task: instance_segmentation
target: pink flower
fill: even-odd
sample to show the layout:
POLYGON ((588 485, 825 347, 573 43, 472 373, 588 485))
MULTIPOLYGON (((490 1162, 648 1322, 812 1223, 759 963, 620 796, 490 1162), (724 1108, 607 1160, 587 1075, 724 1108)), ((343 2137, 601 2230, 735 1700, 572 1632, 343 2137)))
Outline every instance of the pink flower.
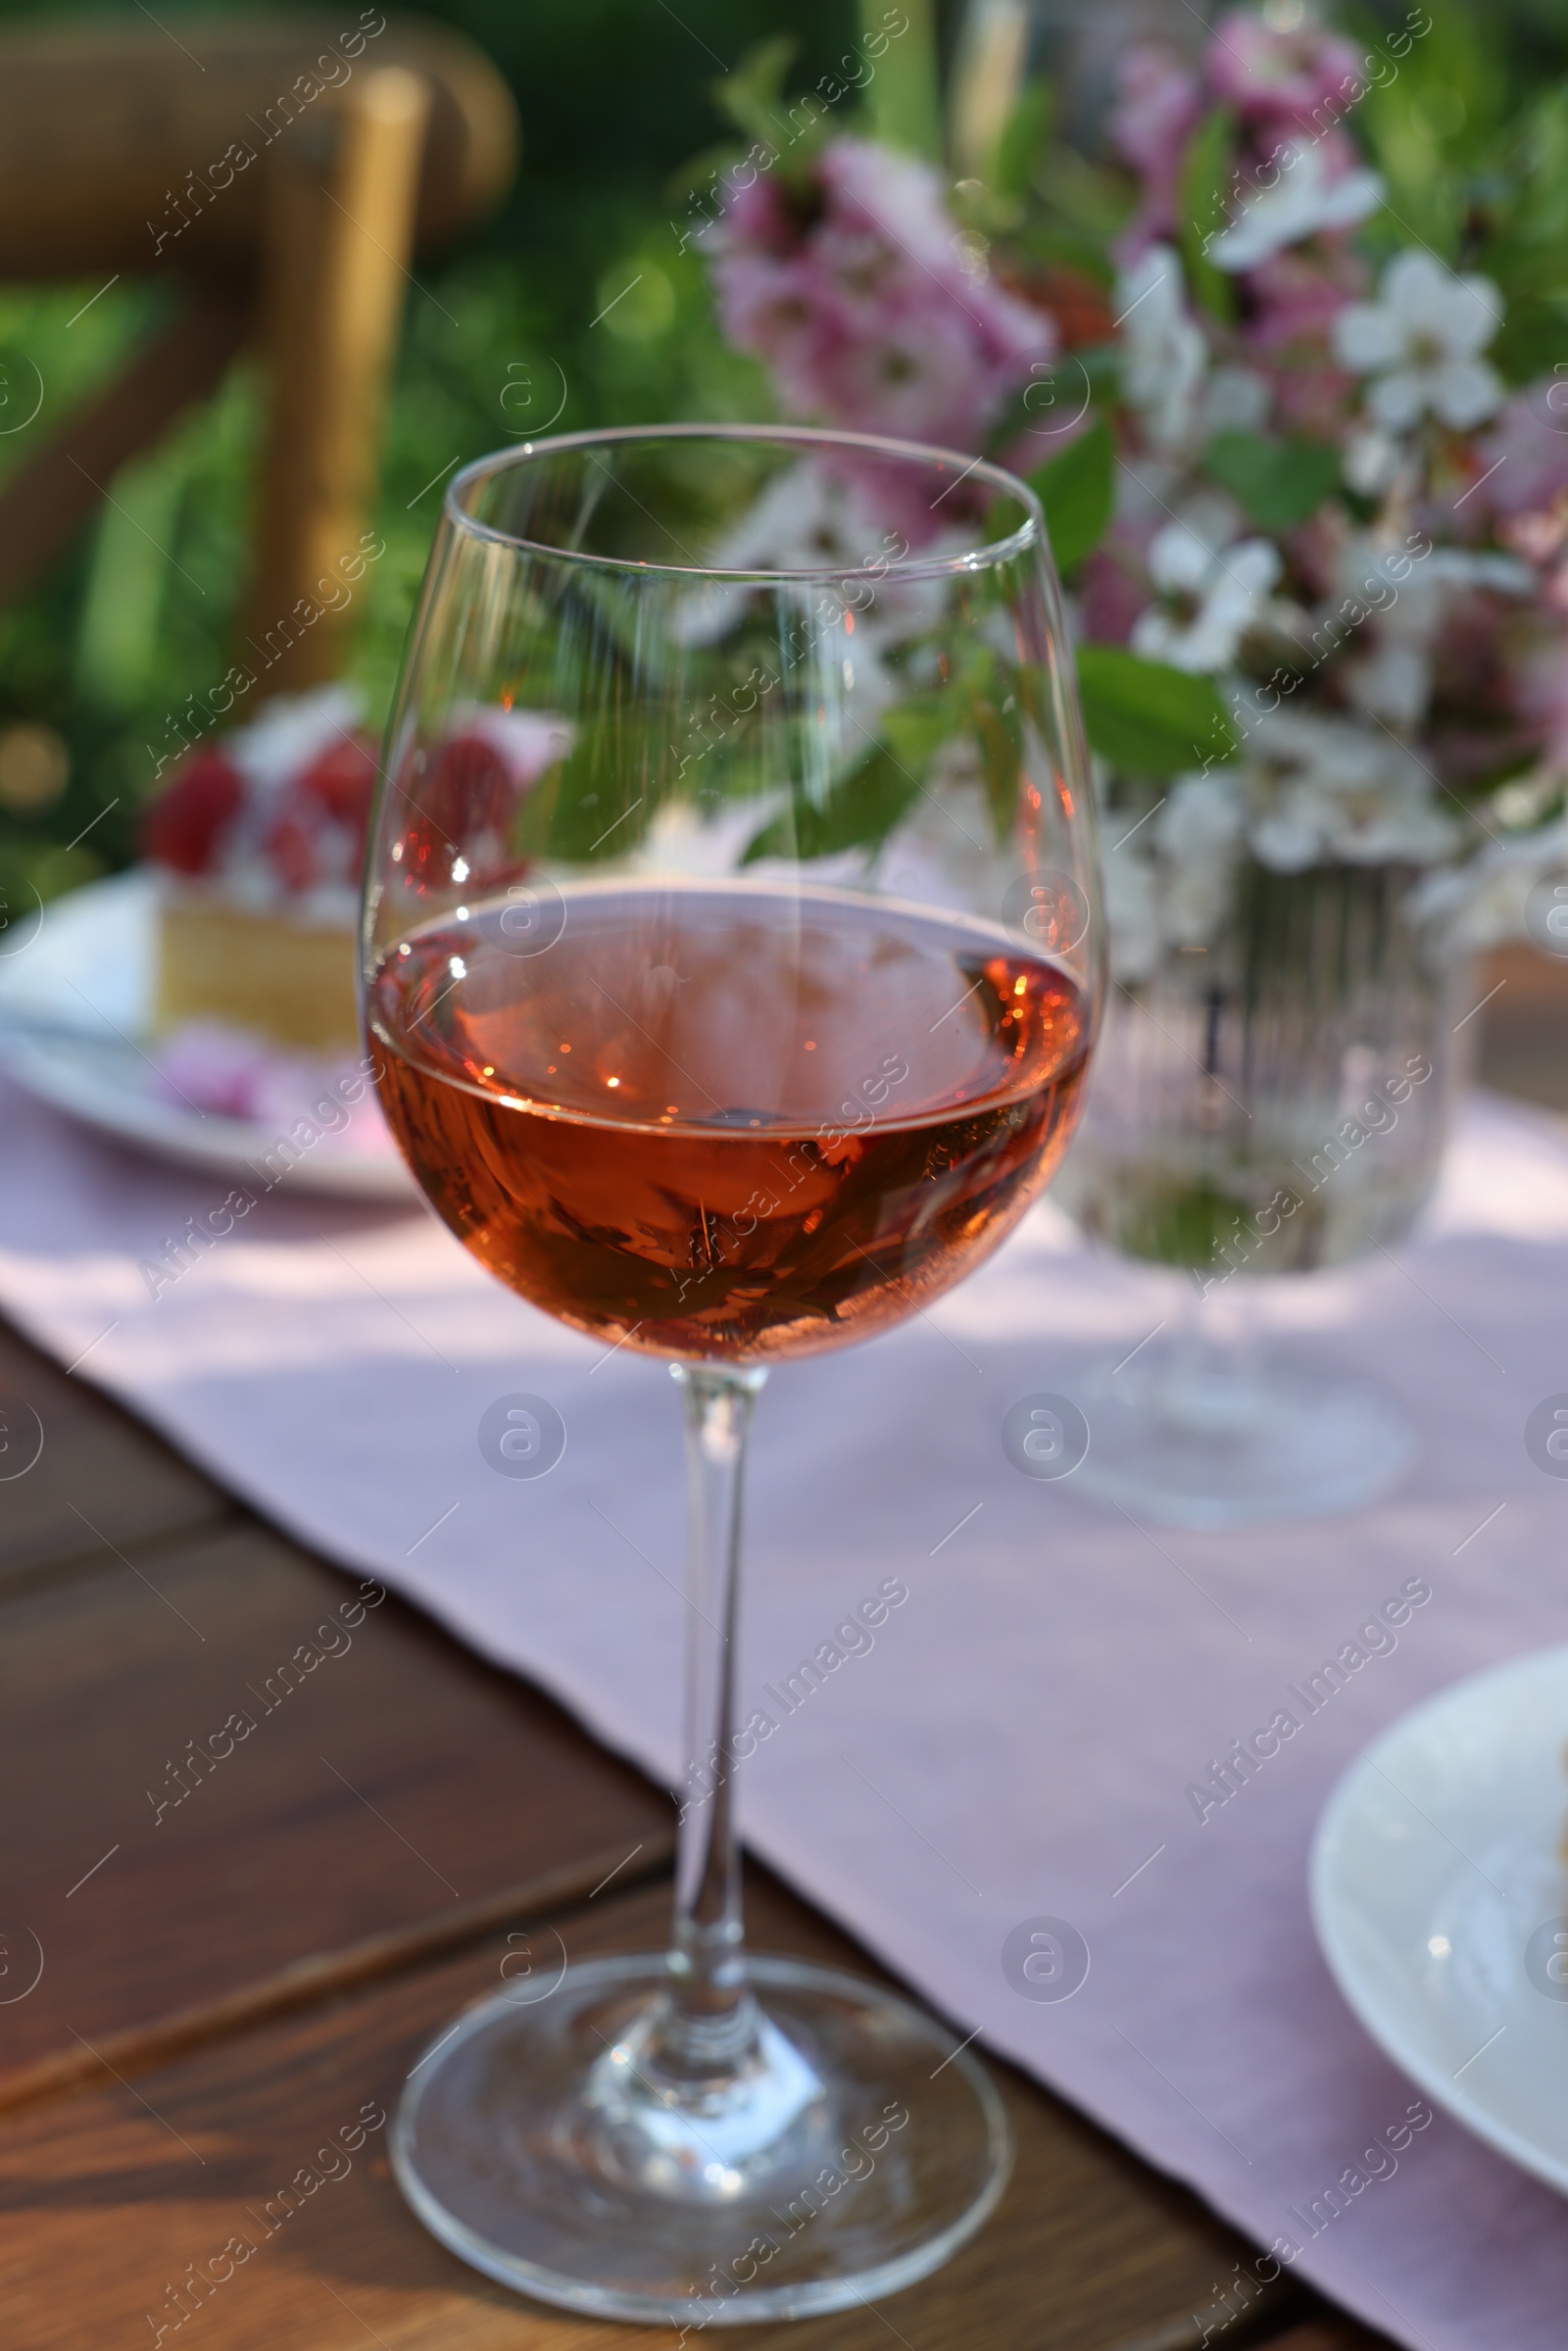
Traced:
POLYGON ((733 196, 708 237, 722 324, 730 340, 768 364, 787 411, 843 427, 970 449, 977 446, 1009 393, 1057 349, 1052 319, 998 288, 970 260, 945 208, 936 172, 861 139, 831 142, 818 157, 813 181, 804 188, 768 173, 733 196))
POLYGON ((1509 399, 1475 449, 1482 476, 1491 475, 1477 490, 1478 503, 1485 503, 1494 514, 1510 517, 1546 514, 1568 485, 1568 397, 1562 377, 1532 386, 1509 399))
POLYGON ((1124 266, 1137 259, 1149 242, 1171 236, 1177 228, 1180 171, 1186 145, 1201 110, 1199 80, 1162 41, 1142 41, 1127 50, 1118 68, 1115 100, 1106 122, 1111 143, 1137 172, 1144 192, 1138 218, 1117 246, 1117 257, 1124 266))
POLYGON ((940 176, 928 167, 872 142, 846 137, 828 144, 819 160, 819 174, 829 208, 824 225, 829 235, 868 236, 895 248, 905 259, 956 284, 965 274, 955 244, 955 227, 944 206, 940 176))
POLYGON ((1348 402, 1352 380, 1334 365, 1310 366, 1295 361, 1280 366, 1272 376, 1280 424, 1285 431, 1318 441, 1343 441, 1346 431, 1348 402))
POLYGON ((265 1038, 213 1020, 186 1021, 159 1044, 154 1058, 161 1096, 187 1108, 261 1125, 288 1135, 304 1117, 318 1128, 317 1142, 331 1151, 344 1147, 358 1154, 391 1155, 394 1148, 373 1095, 351 1097, 359 1105, 346 1115, 345 1081, 357 1075, 359 1065, 349 1056, 312 1056, 277 1046, 265 1038))
POLYGON ((1079 579, 1077 593, 1082 633, 1086 642, 1125 646, 1137 620, 1148 607, 1150 599, 1145 561, 1149 532, 1130 534, 1123 525, 1115 525, 1105 543, 1088 557, 1079 579))
POLYGON ((1308 344, 1326 348, 1333 321, 1348 302, 1366 292, 1366 270, 1338 238, 1324 238, 1317 253, 1289 248, 1269 257, 1249 273, 1247 283, 1252 312, 1246 338, 1257 353, 1274 353, 1308 344))
POLYGON ((1245 120, 1324 132, 1354 105, 1364 86, 1356 48, 1341 36, 1307 24, 1294 31, 1277 30, 1250 12, 1238 9, 1225 16, 1213 29, 1203 60, 1206 78, 1215 95, 1237 108, 1245 120))
POLYGON ((163 1095, 172 1102, 182 1102, 198 1110, 235 1118, 253 1116, 257 1091, 276 1050, 260 1037, 214 1020, 184 1022, 160 1044, 153 1059, 163 1095))
POLYGON ((881 321, 861 338, 852 334, 824 345, 817 364, 818 398, 825 413, 845 423, 908 439, 961 440, 966 446, 984 420, 973 398, 973 339, 961 315, 935 310, 926 316, 914 315, 881 321), (944 419, 946 430, 932 430, 937 418, 944 419))
POLYGON ((1560 596, 1551 592, 1562 582, 1560 573, 1546 591, 1548 613, 1539 640, 1524 662, 1517 696, 1523 720, 1537 731, 1544 762, 1555 768, 1568 770, 1568 635, 1564 624, 1568 610, 1560 596))

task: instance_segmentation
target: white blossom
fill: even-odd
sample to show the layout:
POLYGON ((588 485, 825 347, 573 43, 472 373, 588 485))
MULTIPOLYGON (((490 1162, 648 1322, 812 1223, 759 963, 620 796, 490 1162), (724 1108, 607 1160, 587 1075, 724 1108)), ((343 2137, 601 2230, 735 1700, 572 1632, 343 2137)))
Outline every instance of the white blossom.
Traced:
POLYGON ((1334 175, 1319 144, 1293 142, 1282 160, 1278 180, 1244 207, 1233 223, 1210 243, 1209 255, 1219 269, 1232 272, 1251 270, 1282 250, 1323 230, 1348 227, 1363 220, 1384 202, 1385 182, 1377 172, 1361 168, 1334 175))
POLYGON ((1433 659, 1428 647, 1416 642, 1384 641, 1376 644, 1367 654, 1345 664, 1343 674, 1347 692, 1358 710, 1396 729, 1413 730, 1424 719, 1430 703, 1433 678, 1433 659))
MULTIPOLYGON (((1171 951, 1206 948, 1224 933, 1234 904, 1237 869, 1247 856, 1277 871, 1297 872, 1332 863, 1374 864, 1396 860, 1436 868, 1462 844, 1461 829, 1436 806, 1437 785, 1414 755, 1393 737, 1341 716, 1284 710, 1253 718, 1240 761, 1175 778, 1162 805, 1107 855, 1105 898, 1113 975, 1129 984, 1152 977, 1171 951)), ((1422 877, 1419 909, 1450 920, 1471 902, 1466 869, 1445 868, 1422 877)), ((1510 861, 1506 888, 1515 929, 1531 882, 1544 865, 1568 864, 1562 826, 1557 855, 1540 858, 1521 879, 1521 859, 1510 861)))
POLYGON ((1458 597, 1478 589, 1529 599, 1536 593, 1536 576, 1530 565, 1513 556, 1481 550, 1430 546, 1422 556, 1359 533, 1347 538, 1336 559, 1334 592, 1319 616, 1318 633, 1338 633, 1346 602, 1369 608, 1339 673, 1356 708, 1400 731, 1411 732, 1423 721, 1431 699, 1437 635, 1458 597))
POLYGON ((1336 715, 1282 710, 1257 718, 1248 744, 1249 794, 1258 811, 1249 827, 1250 847, 1261 862, 1281 871, 1298 871, 1330 860, 1369 864, 1396 860, 1428 864, 1449 856, 1460 840, 1456 825, 1435 806, 1434 778, 1413 753, 1387 732, 1336 715))
POLYGON ((1207 360, 1203 334, 1187 311, 1182 264, 1173 247, 1156 242, 1119 278, 1116 289, 1118 320, 1122 335, 1122 391, 1128 405, 1140 413, 1152 443, 1168 447, 1185 440, 1192 428, 1196 402, 1207 360))
POLYGON ((1440 586, 1455 589, 1486 589, 1526 598, 1535 596, 1539 584, 1536 573, 1526 561, 1510 554, 1454 547, 1436 548, 1431 560, 1432 575, 1440 586))
POLYGON ((1132 986, 1152 976, 1162 962, 1165 943, 1159 918, 1160 880, 1157 862, 1139 835, 1110 850, 1105 857, 1103 874, 1103 906, 1109 942, 1109 962, 1112 979, 1132 986))
POLYGON ((1347 485, 1361 496, 1378 499, 1391 489, 1398 474, 1400 459, 1398 442, 1389 433, 1376 426, 1348 434, 1343 455, 1343 474, 1347 485))
POLYGON ((1424 876, 1412 898, 1411 911, 1417 918, 1446 928, 1454 947, 1468 953, 1526 935, 1528 903, 1536 885, 1549 876, 1568 874, 1568 817, 1560 819, 1522 838, 1491 840, 1461 866, 1445 868, 1424 876))
MULTIPOLYGON (((881 568, 875 601, 864 628, 882 649, 930 629, 942 612, 946 591, 941 577, 904 577, 893 534, 863 487, 808 458, 774 475, 754 502, 702 556, 716 575, 689 591, 677 605, 670 631, 678 643, 697 647, 718 642, 737 625, 755 589, 744 573, 801 573, 803 604, 813 593, 808 575, 881 568)), ((920 549, 922 564, 967 550, 971 534, 950 528, 920 549)))
POLYGON ((1235 772, 1221 770, 1207 773, 1190 773, 1177 778, 1152 826, 1165 869, 1161 897, 1161 927, 1167 939, 1180 949, 1206 945, 1219 927, 1232 893, 1235 861, 1243 841, 1246 814, 1235 772))
POLYGON ((1200 409, 1200 433, 1204 439, 1223 431, 1258 432, 1267 424, 1275 398, 1268 380, 1260 371, 1244 366, 1228 365, 1214 368, 1203 389, 1200 409))
POLYGON ((1391 432, 1406 432, 1429 413, 1455 429, 1470 429, 1500 409, 1506 394, 1499 375, 1481 355, 1501 322, 1504 302, 1495 284, 1479 274, 1458 276, 1426 251, 1405 249, 1386 265, 1377 301, 1349 304, 1334 319, 1333 338, 1337 356, 1348 368, 1371 378, 1366 401, 1374 419, 1391 432))
POLYGON ((1164 509, 1167 519, 1181 525, 1214 550, 1223 550, 1247 534, 1246 512, 1229 492, 1211 483, 1200 480, 1191 486, 1178 505, 1164 509))
POLYGON ((1159 531, 1150 546, 1149 568, 1152 583, 1170 599, 1175 610, 1152 605, 1137 618, 1129 640, 1135 653, 1195 673, 1215 673, 1231 666, 1243 639, 1259 615, 1282 567, 1278 552, 1268 541, 1254 538, 1219 546, 1186 521, 1174 520, 1159 531))

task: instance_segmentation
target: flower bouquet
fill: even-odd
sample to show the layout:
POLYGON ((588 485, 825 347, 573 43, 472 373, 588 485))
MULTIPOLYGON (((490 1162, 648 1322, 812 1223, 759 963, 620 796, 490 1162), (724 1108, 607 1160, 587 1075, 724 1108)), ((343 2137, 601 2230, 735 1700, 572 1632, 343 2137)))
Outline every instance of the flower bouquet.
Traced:
MULTIPOLYGON (((762 360, 788 412, 998 455, 1040 492, 1071 601, 1083 710, 1101 785, 1113 988, 1088 1115, 1060 1189, 1087 1228, 1128 1253, 1192 1270, 1196 1297, 1243 1272, 1299 1271, 1390 1247, 1406 1229, 1434 1182, 1457 1055, 1468 1041, 1470 951, 1528 925, 1548 948, 1568 947, 1555 879, 1568 861, 1568 88, 1517 100, 1468 17, 1417 8, 1373 47, 1348 40, 1289 0, 1224 14, 1195 53, 1150 39, 1124 52, 1096 153, 1065 143, 1049 89, 1019 81, 997 103, 997 61, 976 51, 951 108, 962 177, 781 99, 783 57, 771 50, 723 94, 755 140, 699 229, 730 340, 762 360)), ((1189 1338, 1106 1389, 1096 1430, 1101 1483, 1191 1522, 1344 1504, 1378 1489, 1406 1458, 1396 1413, 1368 1393, 1298 1371, 1217 1370, 1189 1338)), ((918 665, 919 613, 882 653, 872 713, 825 786, 840 855, 879 857, 892 830, 878 757, 898 750, 907 800, 928 784, 906 712, 918 665)), ((807 480, 775 491, 760 534, 812 527, 807 480)), ((956 518, 882 513, 868 474, 864 525, 918 541, 956 518)), ((974 831, 983 833, 984 723, 976 719, 974 831)), ((1045 905, 1046 937, 1073 910, 1045 905)))

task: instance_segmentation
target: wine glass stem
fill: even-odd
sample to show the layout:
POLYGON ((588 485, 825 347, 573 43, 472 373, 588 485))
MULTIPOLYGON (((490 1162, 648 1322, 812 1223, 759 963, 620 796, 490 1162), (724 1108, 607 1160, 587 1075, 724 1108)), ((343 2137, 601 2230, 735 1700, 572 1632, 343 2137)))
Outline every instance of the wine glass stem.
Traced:
POLYGON ((1183 1383, 1227 1376, 1237 1381, 1256 1379, 1259 1352, 1252 1310, 1254 1295, 1244 1272, 1223 1295, 1228 1302, 1217 1306, 1210 1293, 1218 1284, 1199 1276, 1183 1283, 1183 1298, 1169 1344, 1174 1373, 1183 1383))
POLYGON ((670 1368, 683 1389, 689 1488, 690 1552, 686 1707, 687 1783, 679 1822, 665 2058, 706 2076, 726 2071, 737 2062, 756 2031, 744 1958, 739 1853, 733 1803, 733 1690, 745 1448, 754 1403, 766 1370, 679 1363, 670 1368))

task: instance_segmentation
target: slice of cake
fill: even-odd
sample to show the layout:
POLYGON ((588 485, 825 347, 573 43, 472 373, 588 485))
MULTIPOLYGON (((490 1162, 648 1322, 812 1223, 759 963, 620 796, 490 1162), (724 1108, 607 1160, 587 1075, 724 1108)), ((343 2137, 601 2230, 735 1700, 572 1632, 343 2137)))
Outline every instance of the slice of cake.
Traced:
MULTIPOLYGON (((358 701, 339 687, 270 704, 251 726, 189 751, 146 814, 143 852, 162 879, 154 1025, 161 1038, 196 1025, 247 1033, 292 1051, 328 1055, 359 1043, 357 905, 378 772, 372 741, 355 728, 358 701)), ((462 890, 478 898, 524 885, 530 863, 514 845, 521 805, 571 747, 572 729, 550 713, 461 705, 444 739, 416 755, 421 784, 390 855, 410 915, 462 890)))
POLYGON ((195 1021, 221 1023, 288 1047, 323 1053, 353 1046, 358 1038, 357 918, 359 886, 377 773, 373 743, 356 728, 358 699, 337 687, 270 704, 251 726, 189 752, 146 815, 143 850, 163 878, 154 1020, 161 1035, 195 1021))

